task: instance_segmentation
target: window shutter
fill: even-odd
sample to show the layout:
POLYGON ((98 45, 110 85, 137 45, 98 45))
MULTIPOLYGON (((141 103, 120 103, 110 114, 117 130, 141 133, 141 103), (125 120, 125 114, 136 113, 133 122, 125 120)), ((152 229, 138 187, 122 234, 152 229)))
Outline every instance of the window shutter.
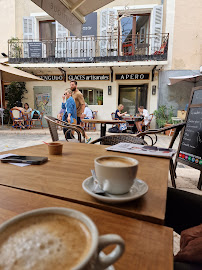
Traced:
POLYGON ((55 53, 55 57, 67 57, 67 43, 68 31, 65 27, 58 22, 56 20, 56 44, 55 53))
POLYGON ((102 10, 100 16, 100 34, 101 38, 100 45, 100 56, 107 56, 107 38, 106 40, 107 33, 108 17, 108 10, 106 9, 104 10, 102 10))
POLYGON ((100 55, 103 56, 117 55, 118 41, 118 15, 117 10, 113 9, 106 9, 101 11, 100 22, 100 35, 102 38, 100 45, 100 55), (111 39, 108 38, 111 37, 111 39))
POLYGON ((151 34, 156 36, 152 36, 151 47, 151 53, 155 53, 154 52, 159 50, 161 46, 162 40, 162 35, 161 37, 162 32, 163 14, 163 5, 157 5, 159 6, 155 6, 153 10, 153 19, 151 24, 152 26, 151 34))
POLYGON ((25 40, 23 48, 24 52, 24 58, 28 58, 29 56, 28 44, 27 40, 32 41, 33 41, 35 37, 34 28, 34 17, 30 16, 31 17, 23 17, 23 39, 25 40))

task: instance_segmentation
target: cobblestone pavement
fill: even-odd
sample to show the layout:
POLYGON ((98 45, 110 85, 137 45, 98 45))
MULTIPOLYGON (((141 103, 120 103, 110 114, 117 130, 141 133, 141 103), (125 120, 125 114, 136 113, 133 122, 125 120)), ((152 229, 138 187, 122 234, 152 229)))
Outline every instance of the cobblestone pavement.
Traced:
MULTIPOLYGON (((14 149, 42 144, 44 140, 46 142, 51 142, 51 137, 48 128, 41 129, 21 130, 9 129, 5 127, 4 129, 0 129, 0 152, 7 151, 14 149)), ((197 189, 197 185, 199 177, 200 172, 188 166, 178 163, 177 170, 176 169, 177 177, 176 182, 177 188, 185 190, 202 195, 202 191, 197 189)), ((158 135, 158 141, 156 145, 162 147, 168 147, 171 137, 163 135, 158 135)), ((93 140, 99 138, 100 133, 98 131, 94 132, 86 132, 91 138, 93 140)), ((63 131, 58 131, 60 140, 64 140, 63 131)), ((173 149, 177 149, 179 142, 178 138, 175 143, 173 149)), ((171 186, 170 176, 169 174, 168 181, 168 186, 171 186)))

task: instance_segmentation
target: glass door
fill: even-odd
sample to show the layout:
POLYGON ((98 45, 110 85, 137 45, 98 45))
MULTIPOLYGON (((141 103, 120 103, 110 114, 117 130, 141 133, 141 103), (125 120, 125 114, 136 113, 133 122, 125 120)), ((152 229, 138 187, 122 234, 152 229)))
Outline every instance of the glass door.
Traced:
POLYGON ((119 104, 123 104, 124 106, 124 111, 128 111, 126 112, 131 115, 135 115, 138 111, 138 106, 144 106, 145 109, 147 105, 147 93, 148 85, 146 84, 142 85, 120 85, 119 88, 119 104))

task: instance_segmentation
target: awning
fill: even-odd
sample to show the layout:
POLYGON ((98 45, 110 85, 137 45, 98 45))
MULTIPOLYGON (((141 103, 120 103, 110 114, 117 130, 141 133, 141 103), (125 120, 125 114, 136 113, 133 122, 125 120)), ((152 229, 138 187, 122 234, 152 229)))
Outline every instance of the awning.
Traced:
POLYGON ((80 38, 81 38, 81 36, 82 24, 85 23, 85 16, 90 13, 115 0, 70 0, 72 1, 66 0, 30 0, 33 2, 41 8, 66 28, 70 30, 73 34, 80 38))
POLYGON ((170 83, 167 85, 172 85, 182 81, 185 81, 194 83, 194 85, 198 82, 202 80, 202 74, 197 74, 199 75, 191 75, 185 76, 173 77, 169 77, 170 83))
POLYGON ((2 86, 1 81, 6 82, 11 82, 15 81, 19 82, 30 81, 34 81, 39 80, 37 81, 42 81, 44 80, 40 78, 28 73, 4 64, 0 64, 0 101, 1 115, 2 127, 3 125, 3 101, 2 90, 2 86))
POLYGON ((44 80, 31 74, 12 67, 4 64, 0 64, 0 68, 1 80, 5 82, 11 82, 15 81, 19 82, 30 81, 35 81, 37 80, 42 81, 44 80))

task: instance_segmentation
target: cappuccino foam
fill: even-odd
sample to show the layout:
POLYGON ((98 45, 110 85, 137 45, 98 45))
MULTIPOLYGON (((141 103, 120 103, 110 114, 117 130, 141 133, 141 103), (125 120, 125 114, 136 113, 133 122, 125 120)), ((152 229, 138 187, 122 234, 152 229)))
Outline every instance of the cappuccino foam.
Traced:
POLYGON ((28 217, 6 228, 0 235, 0 269, 3 270, 46 270, 59 270, 71 269, 80 263, 85 258, 89 251, 91 246, 91 235, 86 225, 77 219, 63 215, 55 214, 43 214, 43 215, 28 217))
POLYGON ((114 167, 124 167, 133 166, 134 164, 134 162, 133 162, 128 159, 126 159, 118 157, 117 158, 115 157, 105 157, 100 159, 99 158, 98 163, 105 166, 114 167))

